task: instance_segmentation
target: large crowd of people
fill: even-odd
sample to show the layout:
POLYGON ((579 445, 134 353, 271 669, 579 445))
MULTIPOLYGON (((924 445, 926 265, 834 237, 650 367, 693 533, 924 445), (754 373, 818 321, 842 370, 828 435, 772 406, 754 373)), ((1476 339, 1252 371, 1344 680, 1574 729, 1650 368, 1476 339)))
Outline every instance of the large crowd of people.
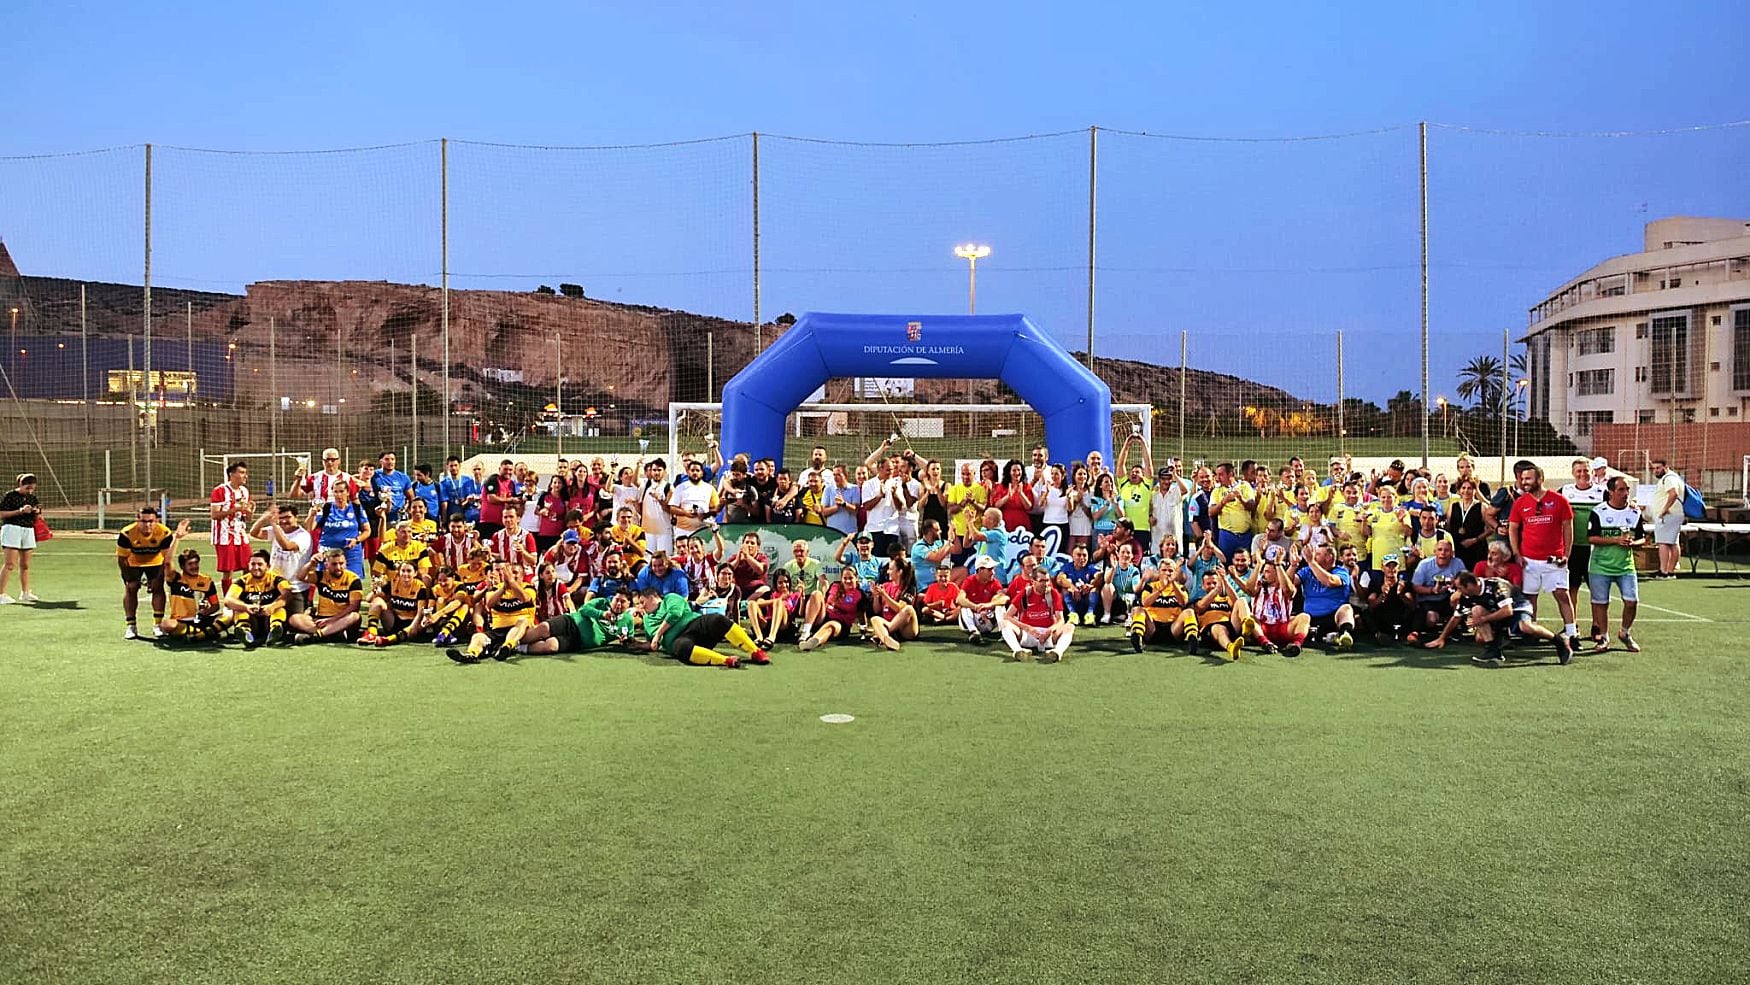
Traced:
MULTIPOLYGON (((1249 649, 1295 657, 1308 648, 1347 649, 1358 640, 1435 648, 1468 638, 1481 665, 1503 663, 1506 643, 1550 645, 1564 664, 1582 647, 1610 648, 1609 600, 1621 601, 1616 645, 1633 652, 1638 583, 1633 552, 1650 526, 1660 546, 1661 572, 1673 571, 1683 488, 1663 466, 1650 517, 1631 502, 1631 482, 1602 459, 1574 459, 1569 482, 1557 488, 1532 461, 1516 463, 1513 483, 1492 490, 1463 456, 1450 476, 1407 468, 1401 461, 1365 474, 1335 456, 1323 476, 1297 456, 1285 462, 1156 463, 1140 438, 1124 441, 1109 469, 1096 451, 1083 461, 1053 462, 1042 445, 1024 461, 966 461, 950 467, 898 447, 896 435, 862 461, 833 462, 820 446, 796 472, 770 459, 724 458, 714 442, 671 472, 665 459, 563 461, 545 477, 509 459, 465 471, 459 458, 402 472, 392 452, 347 470, 332 448, 316 470, 299 469, 287 498, 261 505, 250 492, 248 465, 234 462, 207 502, 216 572, 204 573, 202 552, 184 545, 189 520, 170 528, 150 505, 116 537, 126 639, 246 646, 332 642, 378 647, 427 642, 461 663, 612 647, 658 652, 691 664, 731 667, 767 663, 780 643, 806 650, 850 642, 895 651, 920 638, 959 637, 976 646, 999 641, 1014 660, 1064 660, 1081 630, 1108 627, 1138 652, 1167 646, 1232 661, 1249 649), (807 539, 792 542, 787 557, 768 557, 755 530, 726 543, 721 525, 815 524, 835 531, 832 558, 815 557, 807 539), (1580 637, 1575 590, 1586 585, 1591 603, 1589 634, 1580 637), (1535 619, 1540 598, 1550 596, 1562 623, 1552 632, 1535 619), (136 620, 144 586, 153 620, 144 632, 136 620)), ((8 574, 28 571, 24 531, 38 516, 32 476, 0 505, 8 574)))

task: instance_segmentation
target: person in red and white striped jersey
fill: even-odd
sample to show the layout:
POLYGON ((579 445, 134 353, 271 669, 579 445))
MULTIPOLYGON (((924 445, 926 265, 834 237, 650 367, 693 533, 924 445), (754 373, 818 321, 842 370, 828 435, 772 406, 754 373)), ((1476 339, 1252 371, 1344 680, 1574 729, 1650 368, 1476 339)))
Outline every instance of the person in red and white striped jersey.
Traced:
POLYGON ((318 505, 335 502, 335 486, 347 485, 354 501, 358 498, 359 486, 355 478, 343 470, 339 451, 333 447, 322 451, 323 471, 313 474, 306 474, 306 469, 301 465, 293 479, 293 488, 304 495, 308 496, 313 504, 318 505))
POLYGON ((519 517, 514 511, 506 509, 503 513, 503 527, 491 535, 487 543, 494 561, 516 565, 522 573, 524 583, 532 581, 539 562, 534 536, 522 530, 519 517))
POLYGON ((447 533, 433 545, 433 551, 440 559, 442 567, 447 567, 453 570, 461 570, 477 547, 483 546, 481 540, 469 526, 461 513, 452 513, 449 519, 447 533))
POLYGON ((210 497, 211 537, 222 582, 221 593, 228 592, 235 574, 248 570, 251 551, 249 525, 253 510, 248 487, 248 465, 235 461, 226 468, 226 481, 214 488, 210 497))

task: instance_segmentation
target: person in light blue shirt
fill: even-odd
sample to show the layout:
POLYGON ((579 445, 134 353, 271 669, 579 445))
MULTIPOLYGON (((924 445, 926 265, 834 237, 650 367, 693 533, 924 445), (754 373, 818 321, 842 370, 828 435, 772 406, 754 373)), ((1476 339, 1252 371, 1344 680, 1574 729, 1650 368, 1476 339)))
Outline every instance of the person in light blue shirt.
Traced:
POLYGON ((392 452, 384 452, 380 457, 378 470, 371 480, 372 487, 380 503, 387 508, 387 518, 390 523, 398 522, 405 517, 406 501, 413 484, 411 478, 404 472, 396 471, 396 455, 392 452))
POLYGON ((936 581, 938 565, 952 555, 952 546, 943 536, 939 522, 933 518, 921 521, 919 538, 910 548, 910 559, 917 583, 917 589, 920 593, 936 581))
POLYGON ((432 467, 428 464, 414 465, 411 495, 425 502, 427 518, 438 518, 440 503, 437 485, 433 480, 432 467))
POLYGON ((648 562, 632 581, 631 589, 635 595, 649 589, 655 589, 664 596, 677 595, 684 599, 691 598, 691 584, 685 572, 673 564, 665 551, 653 549, 648 562))
POLYGON ((441 523, 447 523, 452 514, 460 513, 469 524, 479 521, 481 491, 478 483, 472 476, 462 473, 460 459, 452 454, 445 462, 446 473, 437 483, 440 509, 433 517, 441 523))
POLYGON ((874 555, 873 538, 870 534, 865 533, 854 537, 848 536, 840 543, 835 558, 840 565, 855 570, 859 586, 865 592, 872 591, 875 584, 883 578, 887 561, 874 555), (855 557, 847 558, 847 550, 855 543, 855 557))

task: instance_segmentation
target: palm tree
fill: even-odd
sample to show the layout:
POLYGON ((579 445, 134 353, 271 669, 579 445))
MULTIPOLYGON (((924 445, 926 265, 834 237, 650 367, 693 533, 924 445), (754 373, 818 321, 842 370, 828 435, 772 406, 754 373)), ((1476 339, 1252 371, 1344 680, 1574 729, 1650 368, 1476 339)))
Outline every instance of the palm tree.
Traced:
POLYGON ((1474 401, 1480 410, 1500 407, 1501 396, 1505 391, 1505 382, 1501 361, 1492 355, 1482 355, 1474 358, 1459 371, 1456 392, 1461 399, 1474 401))

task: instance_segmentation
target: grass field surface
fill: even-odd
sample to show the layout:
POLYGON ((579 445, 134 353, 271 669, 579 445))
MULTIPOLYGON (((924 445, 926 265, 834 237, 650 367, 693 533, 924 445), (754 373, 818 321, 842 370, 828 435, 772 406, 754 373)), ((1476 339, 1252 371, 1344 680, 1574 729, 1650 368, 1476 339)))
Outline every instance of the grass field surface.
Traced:
POLYGON ((1466 646, 1435 654, 1399 649, 1211 662, 1168 651, 1132 654, 1114 629, 1087 631, 1064 665, 1016 665, 948 636, 889 655, 855 645, 776 653, 773 667, 726 671, 613 653, 457 667, 428 647, 167 651, 121 640, 113 566, 100 547, 63 538, 37 552, 36 590, 53 604, 0 608, 0 819, 0 982, 1393 982, 1654 983, 1750 981, 1750 664, 1743 645, 1750 580, 1643 584, 1642 654, 1583 654, 1568 668, 1536 649, 1496 671, 1471 667, 1466 646))

